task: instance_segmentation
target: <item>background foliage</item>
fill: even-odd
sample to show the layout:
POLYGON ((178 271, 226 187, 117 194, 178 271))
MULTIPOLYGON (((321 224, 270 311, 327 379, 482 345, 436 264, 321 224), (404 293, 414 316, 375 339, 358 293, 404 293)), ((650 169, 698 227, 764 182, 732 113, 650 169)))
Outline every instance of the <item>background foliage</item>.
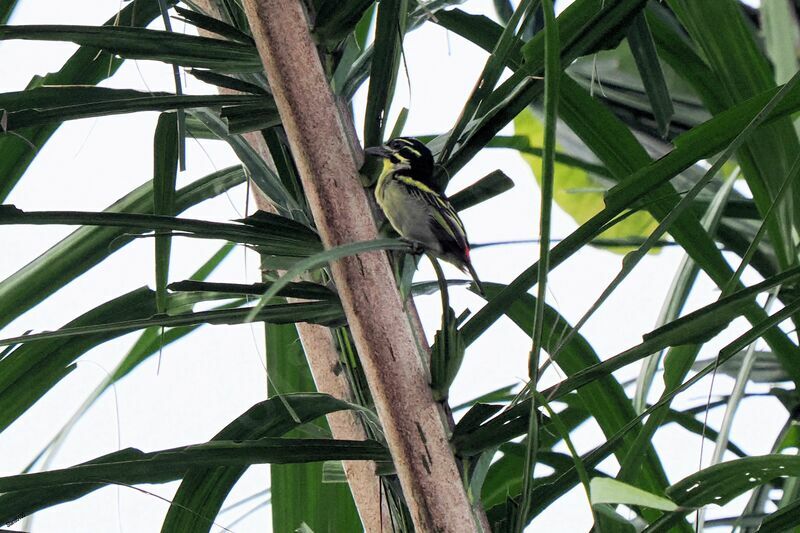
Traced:
MULTIPOLYGON (((585 489, 596 529, 662 531, 718 526, 750 531, 782 531, 800 526, 795 388, 800 376, 797 240, 800 152, 794 115, 799 109, 796 6, 791 0, 764 0, 758 8, 733 0, 576 0, 555 16, 552 0, 495 1, 497 19, 467 13, 455 2, 309 0, 314 32, 335 94, 351 105, 359 87, 366 91, 361 138, 367 147, 403 131, 404 113, 388 124, 390 105, 403 71, 403 35, 434 23, 486 50, 486 65, 450 130, 423 136, 437 155, 441 187, 483 149, 517 149, 541 183, 541 256, 508 284, 488 283, 487 302, 459 321, 444 319, 451 343, 438 342, 433 351, 434 389, 444 398, 466 350, 505 316, 532 339, 530 381, 523 387, 509 386, 454 408, 457 421, 452 440, 471 496, 484 506, 493 531, 521 530, 576 488, 585 489), (615 355, 601 353, 580 333, 583 325, 647 255, 669 245, 685 252, 655 326, 640 341, 615 355), (624 256, 619 272, 596 301, 585 301, 583 318, 568 322, 555 301, 544 303, 546 273, 593 245, 624 256), (728 439, 738 406, 758 393, 779 400, 784 424, 768 453, 751 454, 728 439), (675 422, 714 452, 696 473, 677 477, 670 464, 696 460, 654 445, 663 427, 675 422), (728 393, 675 404, 674 398, 713 373, 730 375, 734 383, 728 393), (574 218, 577 229, 548 247, 551 203, 574 218), (687 302, 706 278, 718 287, 718 297, 688 309, 687 302), (602 443, 582 442, 586 425, 596 425, 604 435, 602 443), (614 373, 631 365, 642 368, 633 383, 614 373), (697 510, 711 504, 724 506, 711 520, 697 510), (705 424, 710 411, 725 413, 718 428, 705 424)), ((273 530, 354 531, 359 521, 337 460, 381 460, 396 530, 411 528, 335 290, 323 270, 330 257, 376 246, 391 248, 401 290, 419 295, 438 290, 434 283, 411 283, 415 266, 396 241, 361 244, 344 251, 323 252, 241 5, 235 0, 216 0, 225 20, 210 19, 191 2, 135 0, 102 26, 0 25, 0 40, 69 41, 81 47, 58 71, 33 79, 25 90, 0 94, 0 198, 13 191, 54 131, 70 119, 158 111, 152 179, 98 213, 0 206, 0 223, 78 226, 72 233, 0 283, 0 325, 6 326, 140 236, 153 237, 155 286, 115 295, 53 332, 4 332, 0 357, 0 431, 5 431, 65 379, 88 350, 129 333, 137 336, 127 355, 96 390, 80 391, 87 398, 76 419, 113 385, 197 327, 223 328, 253 320, 265 323, 269 398, 245 410, 207 442, 150 452, 126 448, 68 468, 49 468, 45 459, 61 442, 55 438, 25 471, 0 478, 0 523, 7 523, 112 484, 127 486, 181 480, 163 524, 163 531, 209 531, 235 484, 250 464, 270 464, 273 530), (315 392, 293 324, 301 321, 332 327, 360 405, 348 404, 315 392), (96 87, 128 59, 160 61, 233 93, 186 95, 178 73, 174 93, 96 87), (218 196, 248 179, 264 192, 276 209, 224 223, 183 217, 184 210, 218 196), (190 138, 227 143, 242 162, 177 188, 176 177, 190 138), (187 280, 169 284, 175 236, 224 242, 187 280), (205 282, 237 243, 261 254, 265 285, 239 279, 205 282), (356 409, 373 439, 358 443, 332 440, 322 415, 341 409, 356 409), (165 14, 214 37, 146 28, 165 14), (248 131, 264 136, 274 160, 273 168, 243 140, 248 131), (309 270, 308 281, 271 285, 285 269, 309 270)), ((452 196, 460 210, 492 198, 512 186, 506 175, 496 171, 452 196)), ((0 21, 7 23, 17 1, 0 7, 0 21)), ((365 185, 376 171, 367 161, 365 185)))

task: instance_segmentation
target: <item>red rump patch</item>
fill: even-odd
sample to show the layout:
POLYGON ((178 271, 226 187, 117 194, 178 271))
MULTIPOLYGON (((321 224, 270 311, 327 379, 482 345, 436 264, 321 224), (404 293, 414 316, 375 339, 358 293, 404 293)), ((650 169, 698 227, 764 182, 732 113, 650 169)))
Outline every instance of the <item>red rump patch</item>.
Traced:
POLYGON ((468 261, 470 258, 470 250, 468 246, 466 246, 464 252, 465 257, 468 261))

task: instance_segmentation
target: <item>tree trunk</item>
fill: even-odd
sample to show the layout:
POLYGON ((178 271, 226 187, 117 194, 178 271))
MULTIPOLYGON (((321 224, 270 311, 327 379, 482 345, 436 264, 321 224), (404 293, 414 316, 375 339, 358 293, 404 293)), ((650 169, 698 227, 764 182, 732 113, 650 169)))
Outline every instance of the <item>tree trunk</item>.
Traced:
MULTIPOLYGON (((340 371, 340 357, 332 331, 326 327, 314 324, 297 323, 296 327, 313 376, 317 391, 328 394, 336 398, 355 403, 355 397, 345 374, 340 371)), ((392 530, 391 517, 374 461, 342 461, 343 468, 364 529, 368 533, 384 533, 392 530)), ((368 436, 357 414, 352 411, 339 411, 326 416, 334 438, 345 440, 365 440, 368 436)), ((263 136, 258 131, 242 134, 249 145, 274 169, 271 156, 263 136)), ((259 189, 251 182, 253 195, 258 209, 274 213, 272 205, 259 189)), ((224 21, 215 0, 196 0, 196 4, 209 15, 224 21)), ((220 88, 220 93, 232 93, 236 91, 220 88)), ((201 30, 201 34, 217 37, 201 30)))
MULTIPOLYGON (((332 274, 350 326, 416 529, 421 532, 465 532, 478 530, 448 439, 448 429, 429 388, 414 330, 403 308, 386 255, 380 251, 336 261, 332 265, 332 274)), ((306 15, 300 0, 245 0, 244 5, 300 174, 316 224, 325 246, 329 248, 347 243, 375 239, 377 234, 352 150, 308 28, 306 15)))

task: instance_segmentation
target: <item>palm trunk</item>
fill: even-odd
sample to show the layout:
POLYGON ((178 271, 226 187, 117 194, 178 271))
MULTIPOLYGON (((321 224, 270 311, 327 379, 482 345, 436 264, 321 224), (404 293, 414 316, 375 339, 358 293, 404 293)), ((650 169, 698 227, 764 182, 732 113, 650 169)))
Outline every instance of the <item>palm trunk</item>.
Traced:
MULTIPOLYGON (((345 374, 339 371, 340 358, 332 331, 326 327, 313 324, 297 323, 296 327, 311 369, 317 391, 321 392, 346 401, 355 402, 355 397, 345 374)), ((378 533, 392 531, 391 517, 376 469, 375 463, 371 461, 342 461, 343 468, 364 529, 368 533, 378 533)), ((358 416, 352 411, 339 411, 326 416, 334 438, 345 440, 366 440, 368 436, 358 416)), ((249 145, 273 168, 272 159, 263 136, 258 131, 242 134, 249 145)), ((197 5, 207 14, 223 20, 215 0, 196 0, 197 5)), ((263 211, 274 212, 273 206, 258 188, 253 185, 252 190, 257 207, 263 211)), ((221 93, 235 92, 228 89, 220 88, 221 93)))
MULTIPOLYGON (((414 329, 405 313, 385 254, 376 251, 332 263, 332 274, 350 326, 416 529, 421 532, 466 532, 478 529, 449 443, 446 422, 431 394, 414 329)), ((300 174, 316 224, 326 248, 347 243, 375 239, 377 234, 364 190, 361 185, 354 156, 309 31, 304 8, 299 0, 244 0, 245 8, 300 174)))

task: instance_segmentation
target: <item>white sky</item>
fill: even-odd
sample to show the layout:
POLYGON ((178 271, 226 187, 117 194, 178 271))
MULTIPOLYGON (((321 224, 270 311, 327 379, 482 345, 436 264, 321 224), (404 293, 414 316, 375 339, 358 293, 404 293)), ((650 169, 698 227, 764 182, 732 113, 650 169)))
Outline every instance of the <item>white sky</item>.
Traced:
MULTIPOLYGON (((262 328, 255 326, 208 326, 166 349, 157 375, 155 358, 147 361, 106 395, 83 418, 51 465, 62 468, 129 445, 149 451, 205 441, 253 404, 265 398, 262 328)), ((152 177, 152 138, 157 113, 75 121, 60 127, 6 202, 31 210, 99 210, 152 177)), ((395 109, 411 107, 405 135, 442 133, 454 122, 483 65, 485 55, 472 45, 430 23, 407 37, 405 50, 410 71, 410 96, 404 79, 399 82, 395 109)), ((74 372, 0 436, 0 476, 18 473, 67 420, 84 399, 125 354, 137 335, 128 335, 88 352, 74 372)), ((645 259, 582 331, 603 359, 641 342, 641 334, 652 329, 681 253, 671 249, 645 259)), ((527 165, 511 150, 485 150, 451 181, 450 194, 499 167, 516 182, 515 188, 501 197, 464 212, 463 218, 473 243, 536 237, 538 230, 539 190, 527 165)), ((57 327, 108 299, 153 281, 152 241, 142 238, 0 331, 2 337, 57 327)), ((85 531, 157 531, 168 505, 152 495, 125 488, 105 488, 82 499, 37 514, 32 525, 35 532, 85 531)), ((505 318, 470 347, 451 395, 453 405, 499 387, 525 380, 530 340, 505 318)), ((554 271, 550 278, 550 303, 574 324, 620 268, 621 256, 588 247, 554 271)), ((33 75, 58 69, 75 48, 72 44, 13 41, 0 43, 0 92, 22 90, 33 75)), ((24 0, 11 20, 13 24, 100 24, 119 8, 115 1, 89 0, 71 4, 69 10, 54 10, 47 0, 24 0)), ((69 233, 72 228, 0 226, 0 246, 12 252, 0 258, 0 278, 5 278, 69 233)), ((766 453, 785 412, 767 399, 746 402, 732 438, 750 453, 766 453)), ((487 281, 508 282, 537 258, 536 244, 477 249, 473 255, 477 271, 487 281)), ((671 479, 676 480, 697 470, 699 439, 669 427, 655 437, 671 479)), ((591 523, 588 505, 580 488, 548 509, 534 524, 536 531, 587 531, 591 523)), ((142 61, 128 63, 104 86, 168 91, 173 89, 170 66, 142 61)), ((178 176, 180 185, 236 162, 223 144, 189 142, 188 171, 178 176)), ((186 279, 221 243, 202 240, 174 239, 170 280, 186 279)), ((246 206, 243 186, 184 214, 188 216, 223 221, 238 218, 246 206)), ((253 282, 257 277, 257 258, 238 249, 212 276, 216 281, 253 282)), ((230 496, 231 503, 263 489, 268 482, 266 466, 253 467, 230 496)), ((419 298, 419 307, 430 336, 439 323, 439 295, 419 298)), ((269 521, 269 508, 263 508, 232 528, 237 533, 262 530, 269 521)), ((574 434, 579 451, 587 451, 603 440, 593 422, 574 434)), ((483 300, 455 288, 450 295, 457 312, 466 307, 476 312, 483 300)), ((690 302, 692 309, 717 298, 705 277, 690 302)), ((567 215, 555 212, 554 238, 566 236, 577 226, 567 215)), ((142 487, 166 498, 171 497, 178 483, 142 487)), ((684 395, 694 404, 707 395, 707 383, 684 395)), ((206 93, 211 89, 187 76, 188 92, 206 93)), ((490 7, 490 2, 471 1, 464 8, 475 13, 490 7)), ((731 381, 719 376, 714 392, 724 393, 731 381)), ((220 516, 218 523, 228 525, 237 517, 239 510, 220 516)), ((432 279, 430 268, 424 261, 418 279, 432 279)), ((618 373, 626 379, 636 376, 638 366, 618 373)), ((549 372, 543 384, 555 383, 559 376, 549 372)), ((364 91, 356 98, 356 109, 364 105, 364 91)), ((714 411, 711 424, 718 424, 722 412, 714 411)))

